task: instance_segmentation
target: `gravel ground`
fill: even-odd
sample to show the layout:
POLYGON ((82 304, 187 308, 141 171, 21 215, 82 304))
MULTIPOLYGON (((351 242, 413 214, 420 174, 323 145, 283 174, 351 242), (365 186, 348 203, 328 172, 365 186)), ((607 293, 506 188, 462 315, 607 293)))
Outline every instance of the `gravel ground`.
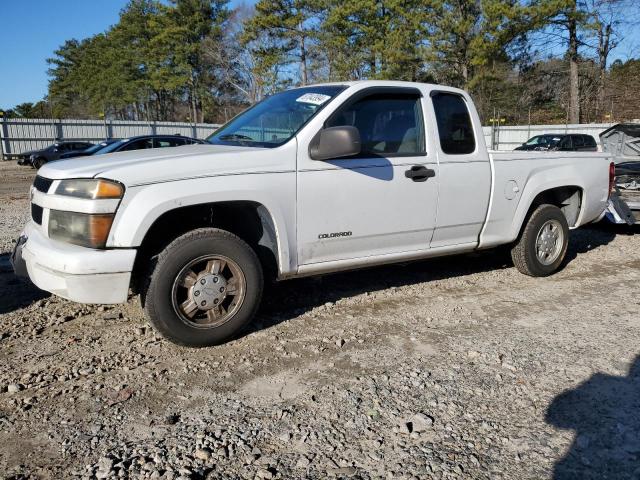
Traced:
POLYGON ((604 479, 640 478, 640 370, 637 291, 640 280, 640 234, 610 227, 594 227, 572 232, 568 266, 551 278, 535 279, 518 274, 503 253, 491 252, 286 282, 272 289, 255 324, 243 337, 219 347, 195 350, 177 347, 159 338, 145 323, 136 297, 120 307, 84 306, 53 297, 14 277, 6 268, 7 254, 28 213, 27 189, 33 171, 1 163, 0 248, 0 388, 0 477, 10 478, 328 478, 343 478, 604 479))

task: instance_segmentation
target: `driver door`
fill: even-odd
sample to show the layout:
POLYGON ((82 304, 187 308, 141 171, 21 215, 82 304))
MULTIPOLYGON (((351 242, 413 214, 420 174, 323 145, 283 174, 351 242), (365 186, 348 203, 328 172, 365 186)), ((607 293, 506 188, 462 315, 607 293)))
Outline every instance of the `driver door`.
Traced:
POLYGON ((419 89, 411 88, 374 88, 358 91, 333 113, 324 123, 324 128, 345 125, 358 127, 363 151, 357 156, 319 161, 310 159, 308 144, 299 143, 297 182, 297 224, 298 264, 303 265, 422 250, 428 249, 435 225, 438 188, 438 167, 435 156, 427 156, 424 122, 424 100, 419 89), (416 170, 425 175, 415 175, 416 170))

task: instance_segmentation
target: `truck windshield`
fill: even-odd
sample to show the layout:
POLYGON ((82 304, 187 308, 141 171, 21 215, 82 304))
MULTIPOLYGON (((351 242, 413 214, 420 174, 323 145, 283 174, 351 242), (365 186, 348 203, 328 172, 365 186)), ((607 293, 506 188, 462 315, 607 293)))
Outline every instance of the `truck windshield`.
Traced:
POLYGON ((304 87, 282 92, 269 97, 242 113, 212 134, 207 140, 210 144, 221 145, 235 145, 270 148, 282 145, 295 135, 308 121, 346 87, 339 85, 326 86, 304 87))

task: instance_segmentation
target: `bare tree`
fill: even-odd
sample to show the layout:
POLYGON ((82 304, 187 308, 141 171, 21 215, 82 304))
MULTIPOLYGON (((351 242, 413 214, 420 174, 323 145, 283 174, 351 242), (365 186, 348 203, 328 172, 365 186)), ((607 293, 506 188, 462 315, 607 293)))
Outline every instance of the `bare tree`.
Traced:
POLYGON ((595 114, 598 118, 601 112, 606 110, 605 95, 608 63, 611 53, 620 43, 631 28, 638 26, 640 18, 640 9, 637 0, 585 0, 584 7, 586 15, 585 29, 587 33, 585 44, 595 51, 598 68, 597 100, 595 104, 595 114))
POLYGON ((253 14, 252 10, 243 3, 233 11, 223 38, 210 38, 206 40, 203 47, 204 57, 216 71, 220 84, 231 86, 243 101, 252 104, 260 100, 264 94, 264 84, 268 82, 257 73, 255 57, 251 48, 244 48, 241 44, 240 38, 242 34, 244 22, 253 14))

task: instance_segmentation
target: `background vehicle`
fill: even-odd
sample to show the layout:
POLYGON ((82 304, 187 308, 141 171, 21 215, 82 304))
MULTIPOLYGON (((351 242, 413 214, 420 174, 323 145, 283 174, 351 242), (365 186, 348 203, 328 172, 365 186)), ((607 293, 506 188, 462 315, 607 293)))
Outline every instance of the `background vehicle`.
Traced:
POLYGON ((545 134, 533 137, 523 144, 514 150, 520 150, 529 151, 533 150, 540 151, 598 151, 596 140, 591 135, 581 134, 545 134))
POLYGON ((615 164, 615 191, 608 209, 607 218, 615 223, 622 223, 633 224, 640 220, 640 123, 624 123, 615 125, 601 133, 600 137, 604 152, 610 153, 615 164))
POLYGON ((22 153, 18 160, 18 164, 25 165, 31 165, 35 168, 39 168, 47 162, 59 159, 63 154, 74 151, 81 151, 93 146, 92 143, 81 141, 66 141, 64 142, 57 142, 41 150, 30 151, 22 153))
POLYGON ((64 161, 48 164, 39 171, 32 190, 32 221, 27 224, 12 256, 16 272, 27 272, 36 286, 72 300, 89 303, 117 303, 126 301, 130 287, 139 293, 151 324, 175 343, 192 346, 212 345, 229 339, 253 318, 260 303, 264 280, 283 279, 510 245, 515 266, 526 275, 547 276, 559 269, 566 255, 569 230, 599 218, 607 205, 611 170, 607 155, 554 152, 488 152, 481 124, 470 95, 455 88, 409 82, 361 81, 303 87, 272 95, 232 120, 207 139, 212 145, 118 153, 105 158, 96 155, 82 162, 64 161))
POLYGON ((60 159, 72 158, 82 156, 90 156, 96 153, 100 150, 120 140, 116 139, 110 139, 98 143, 84 150, 78 151, 74 151, 62 154, 60 157, 60 159))
MULTIPOLYGON (((177 135, 143 135, 120 140, 113 142, 96 151, 91 155, 99 155, 111 153, 147 149, 172 147, 207 143, 203 140, 177 135)), ((82 155, 73 155, 77 157, 82 155)))

